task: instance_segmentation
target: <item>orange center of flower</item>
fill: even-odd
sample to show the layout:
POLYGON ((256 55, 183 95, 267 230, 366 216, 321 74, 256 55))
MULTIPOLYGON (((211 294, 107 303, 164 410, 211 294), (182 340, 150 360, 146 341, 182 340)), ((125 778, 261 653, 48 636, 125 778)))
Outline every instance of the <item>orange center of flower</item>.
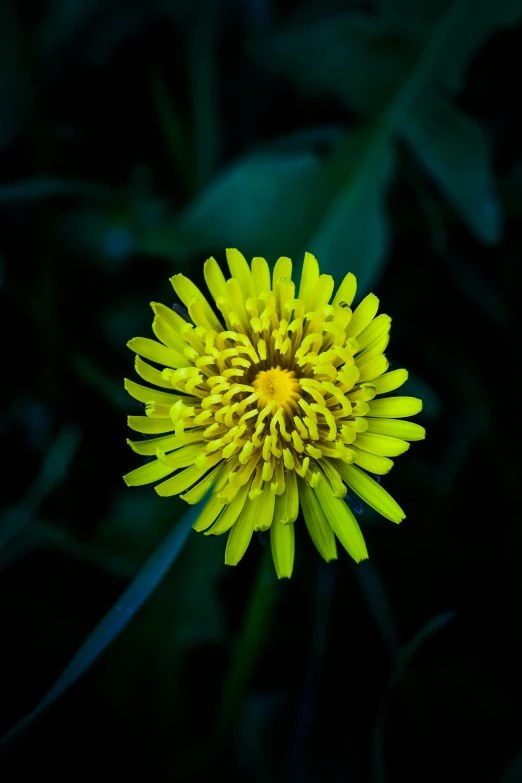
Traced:
POLYGON ((299 382, 294 371, 283 369, 278 366, 270 369, 258 372, 253 382, 253 385, 257 392, 261 392, 262 396, 258 401, 258 409, 261 410, 272 402, 275 402, 274 408, 283 408, 290 411, 294 408, 301 395, 299 382))

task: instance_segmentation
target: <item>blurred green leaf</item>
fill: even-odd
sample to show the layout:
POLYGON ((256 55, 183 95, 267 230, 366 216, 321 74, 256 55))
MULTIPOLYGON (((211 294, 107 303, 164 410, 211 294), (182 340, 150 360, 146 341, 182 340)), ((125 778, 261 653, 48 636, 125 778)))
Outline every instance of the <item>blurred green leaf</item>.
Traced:
POLYGON ((425 100, 415 102, 401 125, 401 131, 420 161, 436 182, 440 189, 476 236, 485 243, 492 244, 499 241, 501 230, 501 209, 496 190, 494 173, 492 167, 490 141, 486 132, 477 121, 454 107, 441 97, 433 95, 425 100))
POLYGON ((377 10, 387 22, 396 26, 423 30, 438 19, 441 13, 444 13, 451 4, 452 0, 376 0, 377 10))
POLYGON ((81 180, 44 177, 35 177, 8 183, 0 183, 0 206, 18 203, 31 203, 54 198, 66 197, 94 199, 106 199, 115 195, 115 190, 108 186, 93 182, 81 180))
POLYGON ((392 152, 388 145, 375 145, 368 128, 347 136, 328 170, 317 157, 310 153, 257 153, 236 163, 216 179, 194 201, 173 225, 148 235, 141 249, 147 252, 181 258, 202 253, 216 253, 227 247, 237 247, 248 255, 265 255, 271 262, 281 255, 289 255, 299 264, 305 250, 317 253, 322 270, 340 277, 350 270, 358 276, 360 292, 375 283, 382 264, 387 238, 387 222, 383 206, 384 190, 390 176, 392 152), (351 169, 340 187, 331 171, 341 166, 351 169))
POLYGON ((419 48, 406 37, 390 29, 375 18, 360 14, 346 13, 334 15, 311 24, 301 25, 268 39, 253 43, 250 47, 251 56, 257 63, 316 93, 329 95, 336 98, 349 107, 368 115, 378 114, 389 103, 402 81, 406 78, 419 48))
POLYGON ((373 133, 367 128, 347 135, 334 155, 337 166, 349 171, 341 189, 334 199, 310 241, 308 249, 318 257, 323 271, 333 274, 338 271, 339 276, 351 270, 357 277, 359 294, 365 294, 379 279, 389 241, 389 230, 385 202, 386 189, 393 173, 393 152, 385 128, 383 138, 376 138, 379 128, 373 133))
POLYGON ((196 505, 189 507, 181 519, 171 530, 162 543, 148 560, 118 601, 96 627, 89 636, 55 683, 32 712, 27 715, 6 734, 0 743, 0 747, 4 747, 45 710, 64 694, 91 666, 126 626, 161 581, 179 554, 189 535, 192 526, 208 498, 208 494, 196 505))
POLYGON ((436 616, 427 622, 418 632, 410 642, 403 646, 398 655, 396 669, 393 678, 393 682, 395 685, 403 675, 410 661, 424 643, 433 635, 443 628, 445 625, 456 617, 456 612, 447 612, 436 616))
POLYGON ((31 486, 27 490, 21 501, 5 510, 0 520, 0 567, 4 566, 5 562, 2 551, 16 538, 23 534, 43 502, 64 479, 80 444, 81 432, 75 424, 65 424, 60 431, 46 453, 40 470, 31 486))
POLYGON ((522 748, 520 748, 499 781, 499 783, 519 783, 522 779, 522 748))
POLYGON ((412 658, 418 650, 432 635, 440 630, 456 616, 456 612, 448 612, 436 616, 426 623, 409 643, 405 645, 400 649, 396 658, 394 671, 388 683, 380 704, 374 729, 373 740, 373 777, 374 783, 384 783, 385 778, 384 765, 384 729, 387 710, 391 699, 394 687, 398 684, 404 675, 412 658))
POLYGON ((259 149, 253 148, 255 152, 265 152, 287 155, 313 154, 318 158, 325 159, 336 145, 344 136, 344 128, 339 124, 332 124, 328 125, 319 125, 311 127, 303 127, 280 136, 263 142, 259 149))
POLYGON ((227 247, 237 247, 248 255, 266 255, 271 261, 282 255, 296 256, 304 251, 311 226, 317 225, 333 193, 333 187, 322 175, 321 167, 316 157, 309 153, 286 155, 271 153, 258 153, 240 160, 219 175, 195 199, 173 224, 153 232, 144 239, 141 249, 148 253, 179 257, 186 257, 194 254, 218 252, 227 247))
MULTIPOLYGON (((224 571, 224 537, 194 535, 189 538, 179 559, 176 568, 163 583, 161 592, 169 619, 169 627, 165 632, 172 644, 171 649, 182 650, 209 642, 220 642, 223 636, 223 618, 215 583, 224 571)), ((133 493, 126 488, 116 494, 114 505, 110 513, 98 530, 96 547, 102 567, 105 562, 118 563, 133 574, 138 570, 145 557, 157 547, 162 530, 169 529, 175 519, 182 516, 187 507, 184 501, 174 498, 167 504, 155 494, 148 491, 133 493)))
POLYGON ((250 594, 241 631, 234 646, 228 671, 223 681, 216 739, 220 745, 231 724, 236 718, 244 702, 247 689, 269 627, 278 593, 278 584, 273 565, 270 546, 265 546, 258 567, 258 572, 250 594))
MULTIPOLYGON (((445 55, 436 76, 436 80, 450 90, 456 92, 462 89, 468 64, 474 56, 496 29, 513 25, 522 17, 522 0, 473 0, 459 32, 459 36, 449 41, 445 51, 445 55)), ((410 32, 417 40, 421 41, 429 36, 433 25, 452 5, 452 0, 378 0, 379 9, 390 26, 396 29, 410 32)))
POLYGON ((440 71, 439 80, 447 89, 457 92, 463 89, 468 65, 473 57, 497 29, 513 25, 522 18, 522 4, 521 0, 474 0, 470 8, 470 14, 458 38, 450 42, 440 71))
POLYGON ((107 551, 96 544, 78 539, 65 528, 49 521, 32 517, 31 524, 25 531, 23 535, 11 538, 2 549, 0 555, 0 567, 5 568, 15 561, 31 552, 46 550, 56 550, 75 560, 93 565, 120 579, 130 580, 136 571, 134 565, 124 553, 107 551))
POLYGON ((388 652, 395 658, 398 648, 398 635, 388 598, 381 577, 372 560, 366 560, 357 565, 354 571, 357 580, 380 632, 388 652))
MULTIPOLYGON (((477 22, 473 5, 473 24, 470 23, 470 5, 468 0, 446 4, 432 3, 422 4, 398 0, 395 19, 393 2, 387 5, 382 19, 353 14, 342 14, 288 31, 252 48, 255 59, 299 84, 338 98, 344 104, 376 119, 376 127, 389 127, 389 147, 400 129, 449 201, 479 239, 488 244, 498 242, 501 231, 501 210, 495 191, 488 139, 479 124, 440 98, 425 92, 426 85, 432 82, 453 80, 455 89, 467 61, 461 39, 468 40, 471 30, 483 30, 484 38, 497 25, 514 21, 517 17, 515 1, 493 6, 479 2, 477 22), (401 31, 401 13, 417 21, 421 32, 414 36, 407 27, 401 31)), ((367 247, 370 261, 382 258, 387 237, 382 202, 382 188, 367 189, 368 202, 359 192, 361 215, 354 215, 353 226, 364 228, 364 216, 372 213, 373 243, 367 247)), ((353 205, 354 193, 347 185, 347 203, 353 205)), ((329 224, 336 226, 335 209, 329 216, 329 224)), ((345 210, 339 197, 339 219, 343 218, 345 210)), ((360 158, 363 166, 368 152, 361 149, 360 158)), ((472 46, 465 51, 471 56, 472 46)))
POLYGON ((45 7, 46 15, 38 31, 37 41, 42 54, 49 56, 54 50, 70 41, 85 26, 90 22, 92 17, 96 15, 101 5, 101 0, 48 0, 45 7))
POLYGON ((109 401, 116 409, 129 412, 129 397, 123 387, 123 383, 119 384, 111 377, 98 368, 90 358, 79 354, 73 357, 73 362, 74 368, 80 378, 87 383, 109 401))
POLYGON ((225 542, 223 538, 214 536, 206 537, 200 534, 190 537, 184 550, 182 558, 170 584, 170 594, 173 598, 171 605, 171 632, 175 637, 178 645, 184 648, 191 648, 206 643, 222 641, 224 636, 224 621, 222 608, 216 589, 216 582, 224 573, 224 552, 225 542))
MULTIPOLYGON (((408 20, 420 14, 420 3, 410 16, 406 10, 395 17, 389 14, 381 18, 352 13, 338 14, 311 24, 299 26, 268 40, 254 43, 251 48, 253 58, 265 67, 285 76, 299 85, 335 97, 350 108, 371 116, 377 116, 393 110, 391 118, 395 127, 401 122, 403 112, 411 105, 427 82, 440 80, 441 73, 445 73, 452 63, 447 51, 457 51, 462 61, 462 40, 475 25, 475 9, 470 0, 438 3, 437 14, 433 14, 434 4, 428 2, 426 23, 415 37, 408 28, 408 20), (473 7, 473 24, 470 24, 470 12, 473 7)), ((480 8, 490 0, 479 0, 480 8)))

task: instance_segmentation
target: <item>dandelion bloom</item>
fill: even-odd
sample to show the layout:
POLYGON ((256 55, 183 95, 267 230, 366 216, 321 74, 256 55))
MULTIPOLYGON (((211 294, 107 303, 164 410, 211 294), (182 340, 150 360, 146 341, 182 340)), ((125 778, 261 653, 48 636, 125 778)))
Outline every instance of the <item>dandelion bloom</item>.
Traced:
POLYGON ((294 525, 301 507, 311 539, 326 562, 337 558, 336 537, 356 562, 369 557, 361 530, 345 498, 348 489, 389 520, 397 523, 406 517, 397 503, 371 475, 388 474, 394 458, 409 449, 409 441, 424 439, 425 431, 420 425, 402 420, 421 411, 422 401, 408 396, 375 397, 398 389, 409 376, 404 368, 387 372, 389 363, 384 354, 389 340, 390 316, 377 314, 379 299, 371 293, 351 312, 356 291, 356 278, 349 272, 334 295, 334 279, 320 272, 316 257, 306 252, 299 288, 296 293, 290 258, 279 257, 271 274, 266 260, 256 256, 250 266, 238 249, 226 251, 231 278, 227 280, 213 257, 204 266, 205 281, 218 309, 214 310, 202 292, 182 273, 170 278, 175 292, 187 310, 187 315, 153 302, 155 340, 137 337, 127 344, 137 354, 135 368, 143 380, 159 389, 125 381, 128 394, 145 404, 145 416, 129 416, 128 423, 133 430, 154 437, 128 442, 136 453, 155 458, 124 476, 129 487, 160 481, 154 489, 162 497, 180 494, 188 504, 197 503, 213 485, 213 492, 193 527, 211 536, 229 532, 224 562, 235 566, 243 556, 255 531, 270 531, 272 553, 278 577, 291 577, 294 557, 294 525), (149 365, 146 359, 165 369, 149 365))

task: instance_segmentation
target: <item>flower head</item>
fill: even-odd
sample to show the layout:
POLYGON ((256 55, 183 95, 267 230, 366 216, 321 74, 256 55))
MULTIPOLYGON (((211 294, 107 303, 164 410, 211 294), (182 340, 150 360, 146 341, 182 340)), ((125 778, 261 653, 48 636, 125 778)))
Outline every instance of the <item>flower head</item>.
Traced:
POLYGON ((246 551, 254 531, 270 531, 272 552, 278 577, 290 577, 294 558, 294 525, 301 507, 308 531, 321 556, 328 561, 337 558, 336 537, 357 562, 369 557, 361 530, 345 498, 348 488, 378 512, 398 524, 405 516, 398 504, 372 476, 389 473, 393 458, 408 450, 410 441, 425 438, 422 426, 402 420, 421 411, 422 401, 408 396, 376 397, 398 389, 409 376, 404 368, 387 372, 389 364, 384 353, 389 341, 390 316, 377 314, 379 299, 369 293, 352 312, 351 306, 356 292, 356 279, 350 272, 334 295, 334 278, 320 273, 317 258, 306 252, 298 292, 292 279, 291 259, 280 257, 271 274, 267 261, 256 256, 250 266, 238 250, 226 251, 231 278, 227 280, 213 257, 204 264, 205 280, 219 312, 219 317, 202 292, 182 273, 170 278, 175 291, 187 309, 187 318, 164 305, 153 303, 155 340, 136 337, 127 344, 136 354, 136 371, 154 389, 126 380, 128 394, 145 404, 145 416, 129 416, 128 423, 133 430, 154 437, 129 443, 135 452, 155 458, 125 476, 126 484, 136 486, 160 480, 155 489, 160 496, 180 495, 189 505, 198 502, 212 486, 211 495, 193 528, 214 535, 228 532, 225 562, 235 566, 246 551), (161 370, 143 360, 153 361, 161 370))

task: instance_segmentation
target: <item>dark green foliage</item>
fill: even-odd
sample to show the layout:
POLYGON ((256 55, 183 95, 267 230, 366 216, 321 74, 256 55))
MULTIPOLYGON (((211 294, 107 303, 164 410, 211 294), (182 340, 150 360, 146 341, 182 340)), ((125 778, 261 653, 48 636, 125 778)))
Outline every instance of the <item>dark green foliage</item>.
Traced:
POLYGON ((521 614, 522 610, 519 429, 522 170, 521 144, 522 0, 273 0, 111 0, 4 0, 0 5, 0 288, 2 296, 2 507, 0 513, 1 662, 3 675, 0 732, 3 736, 48 693, 58 696, 99 653, 96 663, 2 752, 0 776, 5 783, 43 775, 59 780, 88 778, 273 783, 496 781, 515 783, 520 779, 521 614), (202 263, 209 254, 223 263, 225 246, 238 246, 246 255, 291 256, 298 271, 306 249, 339 281, 349 270, 357 273, 360 295, 374 289, 392 319, 392 366, 411 370, 405 393, 423 397, 428 440, 414 444, 382 482, 404 507, 408 518, 397 528, 366 509, 360 518, 372 560, 356 568, 342 555, 339 563, 321 565, 298 519, 296 568, 291 582, 277 583, 271 570, 267 535, 258 536, 237 569, 223 566, 225 539, 192 535, 161 583, 111 646, 116 625, 77 670, 65 669, 82 646, 169 537, 176 536, 186 505, 178 499, 160 500, 151 487, 126 489, 120 477, 140 462, 126 447, 125 413, 143 412, 123 391, 122 376, 134 377, 127 339, 150 335, 151 301, 175 302, 168 278, 181 270, 203 286, 202 263))

